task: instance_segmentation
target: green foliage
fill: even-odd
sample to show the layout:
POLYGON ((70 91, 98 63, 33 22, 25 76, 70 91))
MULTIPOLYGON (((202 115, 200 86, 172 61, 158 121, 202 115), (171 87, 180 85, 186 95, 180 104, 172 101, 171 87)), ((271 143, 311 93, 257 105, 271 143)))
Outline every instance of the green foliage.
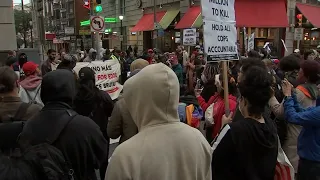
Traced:
POLYGON ((15 26, 17 35, 19 32, 23 37, 23 33, 26 32, 30 31, 32 27, 32 25, 30 25, 30 21, 32 21, 32 17, 31 12, 24 11, 24 12, 20 10, 14 10, 15 26))

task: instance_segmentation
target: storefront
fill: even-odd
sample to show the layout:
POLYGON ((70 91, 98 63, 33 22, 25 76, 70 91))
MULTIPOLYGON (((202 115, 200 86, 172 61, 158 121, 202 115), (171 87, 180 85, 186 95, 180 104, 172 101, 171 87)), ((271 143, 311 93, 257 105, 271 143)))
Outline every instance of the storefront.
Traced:
POLYGON ((299 48, 303 53, 305 50, 314 49, 320 49, 319 44, 320 46, 320 28, 320 18, 319 20, 320 14, 320 7, 318 6, 309 5, 307 4, 297 3, 296 6, 296 22, 295 27, 298 28, 303 28, 303 35, 302 40, 298 41, 294 41, 294 48, 299 48))
MULTIPOLYGON (((255 49, 262 48, 266 42, 269 42, 273 54, 278 56, 282 54, 283 45, 281 41, 284 37, 285 27, 288 27, 288 20, 286 10, 286 0, 236 0, 235 3, 236 25, 237 25, 238 35, 239 49, 242 54, 245 53, 245 39, 246 35, 250 35, 251 33, 255 33, 255 49)), ((191 6, 187 12, 181 20, 176 26, 176 29, 198 28, 199 36, 199 44, 202 44, 201 40, 202 32, 201 28, 202 24, 201 7, 199 6, 191 6)))
POLYGON ((132 36, 136 35, 137 32, 143 32, 143 48, 148 49, 152 47, 156 47, 163 50, 168 51, 173 51, 177 45, 175 37, 177 32, 180 32, 174 29, 175 25, 179 20, 179 10, 172 9, 170 10, 165 10, 154 13, 148 13, 144 14, 135 26, 130 29, 131 35, 132 36), (154 22, 154 16, 156 16, 156 25, 154 22))

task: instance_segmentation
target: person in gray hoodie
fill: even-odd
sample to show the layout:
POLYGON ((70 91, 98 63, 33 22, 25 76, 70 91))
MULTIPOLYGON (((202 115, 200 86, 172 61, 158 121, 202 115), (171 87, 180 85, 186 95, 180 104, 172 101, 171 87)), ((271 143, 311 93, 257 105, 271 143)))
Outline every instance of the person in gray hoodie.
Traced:
POLYGON ((37 104, 42 107, 44 106, 40 96, 41 86, 42 79, 40 76, 39 78, 40 72, 38 65, 33 62, 29 61, 24 64, 22 68, 26 76, 24 80, 20 82, 20 88, 19 95, 21 99, 22 102, 28 103, 37 104))
POLYGON ((97 51, 95 49, 91 48, 89 51, 88 55, 84 60, 83 62, 89 62, 97 60, 96 57, 97 59, 97 51))

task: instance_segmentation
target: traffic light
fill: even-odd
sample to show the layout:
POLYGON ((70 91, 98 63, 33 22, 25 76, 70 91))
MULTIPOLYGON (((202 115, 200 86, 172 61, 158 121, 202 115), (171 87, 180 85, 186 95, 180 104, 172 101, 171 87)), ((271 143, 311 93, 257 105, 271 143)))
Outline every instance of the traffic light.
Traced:
POLYGON ((95 12, 97 13, 102 12, 103 9, 101 5, 101 0, 95 0, 94 3, 95 6, 94 7, 95 12))
POLYGON ((302 27, 303 15, 301 14, 297 14, 297 16, 296 16, 298 20, 298 26, 301 27, 302 27))

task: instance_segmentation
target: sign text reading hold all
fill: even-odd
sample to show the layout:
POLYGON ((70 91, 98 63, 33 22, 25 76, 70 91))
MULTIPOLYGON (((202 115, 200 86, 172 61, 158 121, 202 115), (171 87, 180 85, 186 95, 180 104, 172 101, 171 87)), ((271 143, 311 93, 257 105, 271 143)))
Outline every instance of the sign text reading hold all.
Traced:
POLYGON ((237 60, 238 58, 237 41, 237 35, 236 24, 234 23, 217 22, 213 21, 208 21, 204 20, 204 22, 203 26, 204 30, 205 48, 206 53, 211 57, 213 61, 224 60, 237 60))
POLYGON ((100 16, 91 16, 90 19, 91 32, 104 32, 105 28, 105 26, 104 17, 100 16))
POLYGON ((235 22, 235 15, 234 6, 235 0, 201 0, 202 8, 202 14, 204 18, 203 19, 212 21, 227 22, 235 22))

